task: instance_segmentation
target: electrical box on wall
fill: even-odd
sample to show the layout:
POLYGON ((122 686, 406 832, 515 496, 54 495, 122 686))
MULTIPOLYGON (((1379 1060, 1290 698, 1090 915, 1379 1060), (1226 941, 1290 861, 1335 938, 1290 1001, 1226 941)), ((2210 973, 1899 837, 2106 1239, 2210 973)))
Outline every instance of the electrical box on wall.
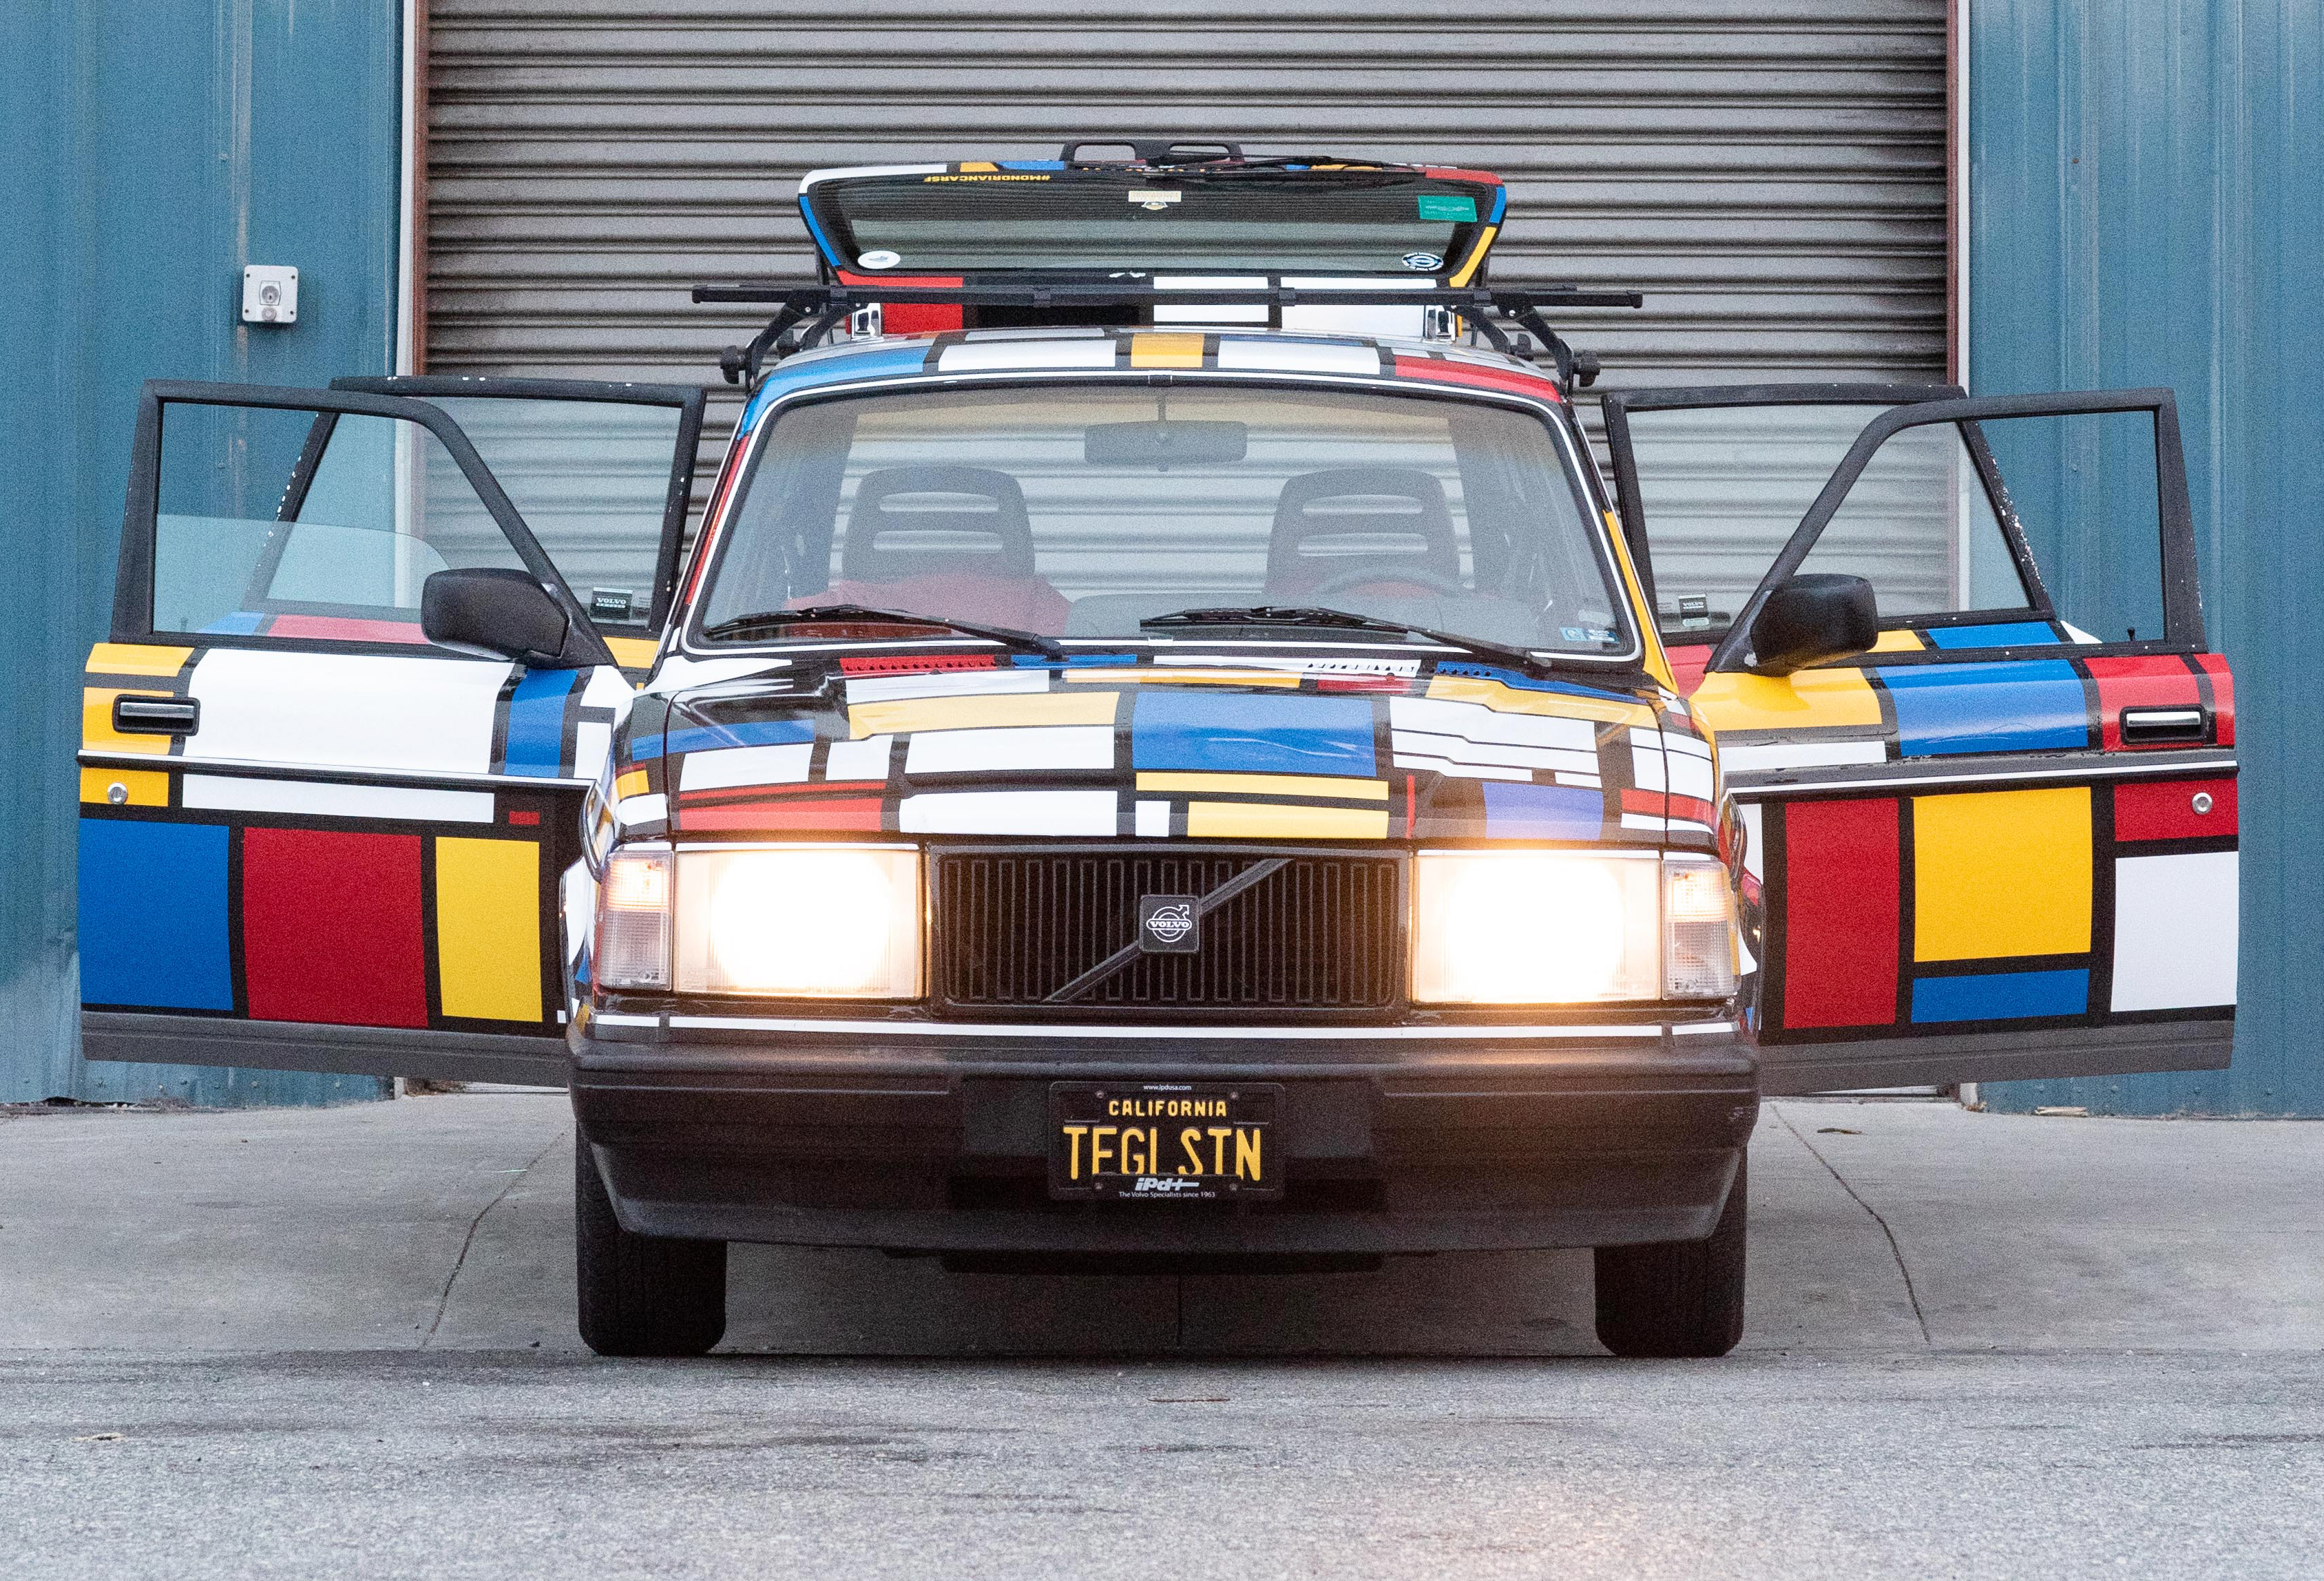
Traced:
POLYGON ((243 273, 242 320, 246 323, 288 325, 297 320, 299 273, 295 266, 263 265, 246 265, 243 273))

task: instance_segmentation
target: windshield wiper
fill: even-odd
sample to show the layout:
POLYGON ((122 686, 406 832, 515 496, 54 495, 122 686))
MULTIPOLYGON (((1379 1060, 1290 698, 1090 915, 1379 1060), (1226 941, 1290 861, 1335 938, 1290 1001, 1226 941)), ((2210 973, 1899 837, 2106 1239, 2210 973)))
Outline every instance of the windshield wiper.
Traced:
POLYGON ((1141 629, 1220 625, 1280 625, 1380 632, 1418 638, 1505 663, 1529 674, 1546 675, 1554 663, 1523 648, 1327 607, 1261 605, 1243 607, 1196 608, 1177 611, 1140 620, 1141 629))
POLYGON ((703 630, 703 637, 714 640, 743 636, 753 632, 774 633, 796 625, 837 622, 872 622, 936 628, 990 641, 1015 651, 1036 653, 1056 661, 1068 657, 1065 649, 1053 639, 1032 632, 943 616, 934 616, 847 603, 837 603, 814 606, 758 612, 725 619, 703 630))

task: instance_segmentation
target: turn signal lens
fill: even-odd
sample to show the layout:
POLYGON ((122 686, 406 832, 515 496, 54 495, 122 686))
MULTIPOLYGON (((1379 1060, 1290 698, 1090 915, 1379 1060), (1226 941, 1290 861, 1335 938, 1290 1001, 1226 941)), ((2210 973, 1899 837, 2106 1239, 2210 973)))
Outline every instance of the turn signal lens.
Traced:
POLYGON ((610 858, 600 883, 592 962, 596 982, 605 988, 665 990, 669 986, 671 855, 667 850, 619 851, 610 858))
POLYGON ((1415 864, 1413 998, 1425 1003, 1553 1003, 1657 997, 1660 864, 1652 858, 1615 858, 1578 853, 1516 851, 1495 853, 1422 853, 1415 864))
POLYGON ((920 863, 917 849, 803 846, 686 852, 678 874, 678 990, 682 993, 724 993, 793 997, 910 998, 920 994, 921 938, 920 863))
POLYGON ((1665 992, 1673 999, 1726 998, 1737 988, 1736 933, 1732 896, 1727 871, 1720 863, 1671 861, 1665 864, 1665 992))

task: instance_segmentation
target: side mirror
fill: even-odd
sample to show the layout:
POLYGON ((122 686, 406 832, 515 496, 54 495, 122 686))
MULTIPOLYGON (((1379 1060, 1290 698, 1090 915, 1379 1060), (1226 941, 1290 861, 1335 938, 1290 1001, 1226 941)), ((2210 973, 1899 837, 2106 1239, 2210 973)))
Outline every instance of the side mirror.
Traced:
POLYGON ((1877 598, 1872 586, 1861 577, 1831 574, 1795 575, 1770 593, 1753 621, 1749 635, 1756 672, 1783 677, 1813 663, 1870 650, 1878 638, 1877 598))
POLYGON ((471 568, 438 571, 428 576, 422 589, 421 621, 423 633, 430 643, 480 656, 503 658, 535 668, 575 669, 589 661, 566 658, 570 624, 567 613, 528 571, 514 569, 471 568))

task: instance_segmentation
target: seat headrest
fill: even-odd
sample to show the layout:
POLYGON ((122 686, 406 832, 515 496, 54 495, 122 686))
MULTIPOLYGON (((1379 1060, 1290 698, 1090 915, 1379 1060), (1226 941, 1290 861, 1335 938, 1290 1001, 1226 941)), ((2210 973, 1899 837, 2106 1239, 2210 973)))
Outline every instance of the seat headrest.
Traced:
POLYGON ((1034 548, 1022 488, 1010 475, 992 469, 962 466, 927 465, 887 468, 862 476, 857 486, 842 550, 842 576, 854 581, 890 582, 921 576, 975 572, 999 577, 1030 578, 1034 571, 1034 548))
POLYGON ((1458 580, 1459 553, 1443 487, 1434 476, 1416 468, 1369 466, 1333 468, 1296 476, 1286 482, 1277 501, 1269 549, 1268 587, 1271 596, 1296 593, 1349 570, 1377 569, 1382 581, 1393 581, 1398 569, 1423 571, 1446 580, 1458 580))

